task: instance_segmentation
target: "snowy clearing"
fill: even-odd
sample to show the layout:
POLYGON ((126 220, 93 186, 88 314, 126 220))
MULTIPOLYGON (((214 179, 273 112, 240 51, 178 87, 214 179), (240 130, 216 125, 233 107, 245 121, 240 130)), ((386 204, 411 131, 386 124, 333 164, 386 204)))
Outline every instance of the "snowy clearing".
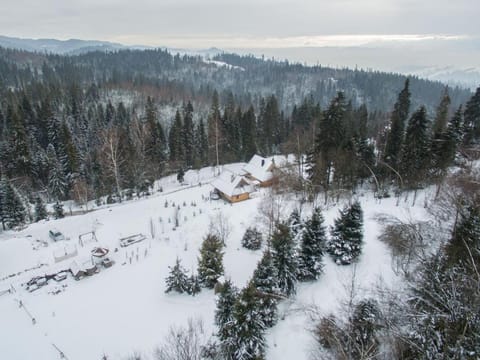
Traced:
MULTIPOLYGON (((185 177, 190 186, 180 186, 173 176, 159 180, 155 185, 156 189, 163 188, 163 192, 156 192, 150 197, 104 207, 86 214, 36 223, 19 232, 8 231, 0 234, 0 293, 13 287, 16 291, 0 295, 0 315, 3 321, 0 327, 1 353, 5 359, 20 360, 32 358, 49 360, 60 358, 59 350, 69 359, 99 359, 105 354, 114 359, 121 358, 136 351, 148 355, 158 346, 171 325, 186 325, 188 318, 202 318, 208 332, 214 333, 215 296, 212 290, 204 290, 196 296, 165 294, 165 278, 178 255, 186 269, 196 271, 198 251, 212 217, 219 213, 228 218, 232 226, 232 232, 228 239, 224 257, 225 273, 239 287, 244 287, 263 252, 247 250, 241 247, 241 239, 247 227, 253 225, 261 226, 258 208, 269 189, 263 189, 252 199, 231 205, 221 200, 208 200, 209 195, 213 188, 209 183, 215 174, 211 167, 197 171, 188 171, 185 177), (48 284, 32 292, 27 291, 25 283, 36 276, 42 276, 68 269, 73 260, 80 265, 90 261, 90 250, 100 246, 110 249, 108 256, 116 263, 110 268, 100 267, 100 273, 75 281, 71 275, 62 281, 49 280, 48 284), (136 234, 144 234, 146 239, 126 247, 120 247, 119 239, 136 234), (68 239, 54 243, 47 233, 54 228, 63 233, 68 239), (94 231, 99 242, 85 240, 81 246, 78 235, 94 231), (55 264, 54 254, 69 253, 79 253, 55 264), (179 227, 174 230, 174 216, 179 205, 179 227)), ((329 257, 324 256, 325 272, 317 282, 299 284, 296 296, 280 305, 280 322, 268 332, 267 359, 307 359, 312 345, 309 317, 305 310, 314 306, 326 313, 336 310, 345 295, 345 285, 350 281, 354 266, 336 266, 329 257)), ((381 228, 376 219, 379 214, 387 214, 406 219, 427 219, 421 196, 413 208, 410 201, 396 205, 396 198, 376 200, 370 192, 358 196, 364 212, 365 238, 363 252, 355 270, 359 288, 364 292, 380 281, 392 285, 396 280, 386 246, 377 239, 381 228)), ((323 212, 327 225, 331 226, 340 206, 331 206, 323 212)), ((231 170, 239 170, 244 164, 231 164, 231 170)), ((293 200, 285 210, 285 218, 291 212, 293 200)), ((305 205, 303 213, 309 216, 311 209, 305 205)))

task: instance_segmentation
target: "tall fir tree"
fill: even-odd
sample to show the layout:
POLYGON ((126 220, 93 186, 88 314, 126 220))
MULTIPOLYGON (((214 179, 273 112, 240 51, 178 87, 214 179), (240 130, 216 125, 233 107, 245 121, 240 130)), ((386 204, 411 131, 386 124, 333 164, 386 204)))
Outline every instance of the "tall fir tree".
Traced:
POLYGON ((432 137, 430 145, 431 163, 431 167, 434 175, 438 177, 443 175, 447 165, 446 162, 445 153, 447 148, 448 134, 448 122, 449 108, 451 100, 448 94, 448 87, 444 89, 444 93, 436 111, 436 115, 432 125, 432 137))
POLYGON ((220 291, 217 296, 216 302, 215 323, 218 328, 217 336, 220 341, 222 354, 225 359, 232 359, 235 351, 233 337, 235 322, 233 311, 235 303, 239 294, 238 290, 228 278, 222 285, 220 291))
POLYGON ((466 104, 465 108, 464 117, 464 142, 467 146, 477 142, 480 138, 480 87, 478 87, 475 93, 466 104))
POLYGON ((324 220, 320 208, 315 208, 311 217, 306 223, 301 238, 301 242, 299 250, 298 260, 299 264, 298 269, 298 279, 301 281, 307 281, 316 280, 322 272, 323 268, 322 262, 324 250, 326 246, 326 232, 323 224, 324 220))
POLYGON ((430 155, 429 151, 430 143, 428 132, 428 121, 425 107, 422 106, 412 115, 409 121, 405 136, 405 146, 403 147, 400 168, 403 179, 407 186, 412 187, 417 187, 421 182, 425 180, 429 166, 430 155))
POLYGON ((200 167, 208 165, 208 138, 206 133, 203 119, 201 118, 197 125, 195 133, 195 149, 196 167, 200 167))
POLYGON ((453 235, 445 247, 446 261, 449 266, 452 266, 460 264, 464 265, 467 269, 475 270, 480 262, 480 207, 477 203, 472 205, 466 206, 459 211, 458 221, 455 226, 453 235))
POLYGON ((363 240, 363 212, 361 208, 360 203, 357 201, 350 206, 340 210, 340 215, 334 222, 334 226, 331 232, 331 238, 327 246, 327 250, 337 264, 342 265, 347 265, 357 260, 361 252, 363 240))
POLYGON ((242 143, 243 161, 249 161, 254 154, 257 153, 257 133, 255 112, 253 106, 250 106, 247 111, 243 114, 242 119, 240 126, 242 143))
POLYGON ((219 277, 223 275, 224 271, 223 262, 223 245, 221 240, 216 235, 208 234, 202 244, 200 251, 200 257, 198 260, 198 274, 201 284, 207 288, 213 288, 215 285, 219 277))
POLYGON ((45 205, 39 195, 35 199, 35 222, 45 219, 49 216, 48 215, 45 205))
POLYGON ((193 107, 190 100, 184 108, 183 123, 182 140, 183 144, 185 163, 186 166, 189 167, 193 166, 194 162, 194 147, 195 143, 194 136, 193 111, 193 107))
POLYGON ((297 275, 298 269, 298 263, 296 251, 296 244, 287 224, 278 223, 271 238, 271 242, 273 261, 276 268, 278 285, 279 291, 287 296, 295 294, 296 290, 297 275))
POLYGON ((384 155, 384 161, 393 168, 398 171, 398 167, 400 162, 401 153, 404 140, 405 125, 409 114, 410 106, 410 98, 411 94, 409 88, 409 79, 407 79, 401 92, 399 93, 397 101, 394 105, 394 108, 390 118, 390 127, 387 138, 384 155))
POLYGON ((21 198, 18 194, 16 190, 12 185, 6 178, 2 178, 0 182, 0 207, 1 213, 0 213, 2 225, 4 230, 13 228, 24 224, 26 220, 27 216, 26 210, 21 198))
POLYGON ((261 259, 253 273, 252 282, 259 293, 260 299, 259 315, 262 319, 266 327, 272 327, 277 321, 277 313, 278 293, 279 293, 277 285, 278 283, 277 272, 272 254, 270 249, 266 249, 261 259))
POLYGON ((249 283, 241 292, 239 297, 234 306, 233 313, 235 323, 233 327, 232 344, 235 350, 233 358, 236 360, 260 360, 264 358, 266 344, 265 335, 265 331, 266 327, 261 316, 259 316, 258 310, 261 306, 261 301, 258 292, 253 283, 249 283))
POLYGON ((169 144, 169 157, 170 161, 175 162, 184 162, 184 151, 182 139, 182 131, 183 127, 181 115, 179 111, 177 110, 174 121, 170 129, 168 142, 169 144))
POLYGON ((63 203, 58 201, 57 200, 53 207, 54 213, 54 215, 55 219, 59 219, 64 217, 65 216, 64 214, 63 203))
POLYGON ((314 149, 309 155, 307 160, 309 164, 307 170, 310 179, 316 184, 321 184, 326 192, 329 189, 336 161, 340 159, 340 155, 345 145, 345 126, 346 106, 344 94, 340 91, 331 102, 329 106, 324 112, 320 122, 318 131, 315 140, 314 149))

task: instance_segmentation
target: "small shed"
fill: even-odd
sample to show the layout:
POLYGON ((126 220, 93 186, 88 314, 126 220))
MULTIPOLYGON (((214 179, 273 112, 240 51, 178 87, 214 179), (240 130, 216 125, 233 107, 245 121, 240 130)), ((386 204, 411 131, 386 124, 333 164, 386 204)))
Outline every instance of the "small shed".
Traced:
POLYGON ((228 171, 223 171, 211 184, 220 195, 229 202, 233 203, 249 199, 249 194, 253 191, 252 187, 245 177, 236 175, 228 171))

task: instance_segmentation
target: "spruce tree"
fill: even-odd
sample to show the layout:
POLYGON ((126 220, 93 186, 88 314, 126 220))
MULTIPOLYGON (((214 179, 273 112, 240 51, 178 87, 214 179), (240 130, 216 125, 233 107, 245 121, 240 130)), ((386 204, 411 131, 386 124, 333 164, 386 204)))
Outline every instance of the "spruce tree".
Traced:
POLYGON ((41 220, 46 219, 48 215, 47 212, 45 205, 39 195, 35 199, 35 222, 37 222, 41 220))
POLYGON ((289 228, 286 224, 278 223, 274 232, 271 237, 271 241, 273 260, 276 270, 279 291, 288 296, 293 295, 296 291, 296 287, 298 264, 294 240, 289 228))
POLYGON ((400 166, 402 176, 405 183, 411 187, 415 187, 425 179, 427 173, 429 160, 429 150, 428 121, 425 107, 421 106, 410 118, 407 128, 405 138, 405 145, 403 148, 400 166))
POLYGON ((238 299, 235 303, 233 310, 234 321, 233 332, 231 336, 232 340, 232 345, 234 349, 234 354, 233 358, 236 360, 259 360, 264 358, 266 344, 265 337, 265 331, 266 327, 262 319, 259 315, 258 309, 261 307, 261 300, 253 283, 249 283, 246 288, 242 290, 238 299))
POLYGON ((0 202, 1 218, 3 229, 10 229, 20 225, 24 224, 26 220, 26 210, 24 205, 21 199, 14 188, 11 184, 6 178, 2 178, 0 185, 0 202))
POLYGON ((334 226, 331 233, 331 238, 327 246, 327 250, 337 264, 342 265, 348 265, 355 261, 360 256, 363 239, 363 214, 359 201, 353 203, 350 207, 346 207, 342 210, 339 211, 340 215, 334 222, 334 226))
POLYGON ((168 293, 174 291, 179 293, 190 292, 189 279, 186 270, 182 267, 180 259, 177 256, 175 265, 173 267, 169 267, 170 271, 168 277, 165 279, 166 283, 166 288, 165 292, 168 293))
POLYGON ((192 273, 188 281, 188 294, 194 296, 199 293, 201 292, 201 285, 197 275, 196 275, 192 273))
POLYGON ((201 284, 207 288, 213 288, 215 285, 219 277, 223 275, 224 271, 223 262, 223 245, 220 239, 216 235, 208 234, 202 244, 200 251, 200 257, 198 260, 198 275, 201 284))
POLYGON ((59 219, 64 217, 64 214, 63 203, 62 203, 58 201, 54 204, 53 208, 54 210, 54 215, 55 219, 59 219))
POLYGON ((183 126, 180 112, 177 110, 174 121, 170 129, 168 141, 169 147, 169 158, 171 162, 180 161, 184 161, 184 151, 182 137, 182 130, 183 126))
POLYGON ((183 121, 182 138, 182 143, 184 151, 185 163, 188 167, 193 166, 194 162, 194 135, 193 112, 193 107, 191 103, 192 102, 188 102, 184 109, 183 121))
POLYGON ((237 299, 239 291, 228 278, 221 287, 220 291, 217 296, 216 302, 215 323, 218 328, 217 336, 221 343, 222 353, 226 359, 231 359, 235 350, 233 346, 232 336, 234 331, 233 326, 234 328, 235 323, 233 311, 235 303, 237 299))
POLYGON ((316 136, 313 150, 309 155, 307 160, 308 164, 307 172, 309 177, 314 183, 323 185, 325 191, 328 191, 332 178, 333 170, 339 154, 345 145, 345 120, 347 109, 346 110, 345 95, 340 91, 331 102, 328 108, 324 111, 319 124, 319 129, 316 136))
POLYGON ((461 210, 459 214, 459 218, 455 227, 454 232, 452 237, 445 247, 445 251, 447 262, 450 266, 458 264, 466 265, 468 268, 473 269, 480 263, 480 206, 470 205, 461 210))
POLYGON ((195 152, 197 167, 206 166, 208 163, 208 138, 206 133, 203 119, 200 119, 197 126, 195 134, 195 144, 196 148, 195 152))
POLYGON ((405 124, 408 117, 410 106, 409 78, 405 82, 403 90, 399 93, 397 101, 395 104, 390 120, 390 128, 388 133, 384 156, 384 161, 390 166, 398 171, 398 167, 400 160, 401 152, 404 141, 405 124))
POLYGON ((299 211, 296 207, 291 213, 288 220, 288 224, 290 228, 290 231, 294 239, 297 240, 297 236, 301 236, 301 234, 303 230, 304 225, 300 217, 299 211))
POLYGON ((271 327, 276 324, 277 318, 278 289, 277 287, 278 281, 276 269, 271 251, 268 248, 264 253, 253 274, 252 282, 259 293, 260 299, 259 315, 262 319, 266 327, 271 327))
POLYGON ((241 121, 240 128, 242 143, 243 160, 249 161, 253 155, 257 152, 257 136, 256 121, 255 112, 253 106, 250 106, 248 110, 244 113, 241 121))
POLYGON ((323 254, 326 244, 326 233, 323 224, 323 217, 319 208, 315 208, 311 217, 305 224, 305 228, 302 234, 298 258, 299 258, 298 275, 298 279, 301 281, 307 281, 316 280, 322 272, 323 265, 322 264, 323 254))
POLYGON ((464 142, 467 146, 477 141, 480 137, 480 87, 478 87, 475 93, 466 104, 465 108, 464 117, 464 142))
POLYGON ((245 233, 242 239, 242 246, 250 250, 257 250, 261 248, 262 242, 262 235, 254 226, 253 228, 249 227, 245 232, 245 233))

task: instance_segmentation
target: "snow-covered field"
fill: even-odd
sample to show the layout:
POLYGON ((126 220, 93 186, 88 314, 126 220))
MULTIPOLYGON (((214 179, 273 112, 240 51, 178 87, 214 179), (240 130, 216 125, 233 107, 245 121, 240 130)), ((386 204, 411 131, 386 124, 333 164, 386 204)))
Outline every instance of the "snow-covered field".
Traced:
MULTIPOLYGON (((164 189, 149 197, 95 210, 86 214, 32 224, 22 231, 0 233, 0 292, 12 287, 17 291, 0 295, 0 353, 2 359, 17 360, 33 359, 42 360, 60 359, 59 350, 70 360, 100 359, 105 354, 111 359, 120 359, 136 351, 148 355, 159 344, 171 325, 186 325, 188 318, 202 318, 208 331, 214 333, 215 296, 212 290, 204 290, 196 296, 165 294, 165 278, 177 255, 187 269, 196 271, 198 251, 211 219, 220 213, 229 219, 233 229, 227 241, 224 258, 225 272, 240 288, 249 280, 262 252, 242 249, 240 241, 246 228, 252 225, 260 225, 258 207, 269 190, 262 190, 252 199, 232 205, 221 200, 213 201, 207 199, 212 187, 207 183, 213 178, 213 169, 187 172, 185 179, 191 186, 180 186, 173 176, 161 180, 155 185, 164 189), (110 268, 101 270, 98 274, 76 281, 70 276, 62 282, 49 281, 48 285, 30 293, 23 284, 35 276, 54 273, 69 268, 73 260, 80 264, 90 259, 90 252, 96 245, 110 248, 110 256, 116 263, 110 268), (148 239, 125 248, 119 247, 119 238, 142 232, 148 239), (76 246, 79 255, 55 264, 53 254, 76 246), (70 239, 54 243, 48 236, 48 231, 55 227, 70 239), (99 241, 79 244, 78 235, 94 230, 99 241), (180 226, 174 230, 174 211, 180 205, 180 226), (155 229, 153 239, 151 235, 151 222, 155 229), (49 246, 43 246, 37 240, 45 241, 49 246)), ((320 312, 335 311, 345 296, 345 287, 353 273, 353 266, 339 267, 325 256, 325 272, 316 283, 299 284, 297 295, 280 306, 281 321, 268 332, 267 359, 308 359, 312 343, 308 313, 303 310, 315 305, 320 312)), ((360 291, 364 291, 381 280, 391 285, 395 280, 387 249, 377 238, 381 229, 375 217, 384 213, 404 218, 422 219, 427 217, 420 198, 415 208, 402 201, 399 206, 395 206, 396 198, 376 200, 367 192, 358 196, 364 210, 365 242, 361 258, 355 270, 360 291)), ((323 212, 328 226, 338 214, 338 206, 331 206, 323 212)), ((239 170, 243 164, 231 164, 230 169, 239 170)), ((307 206, 303 213, 309 216, 310 210, 307 206)), ((286 209, 285 216, 289 214, 291 207, 286 209)))

